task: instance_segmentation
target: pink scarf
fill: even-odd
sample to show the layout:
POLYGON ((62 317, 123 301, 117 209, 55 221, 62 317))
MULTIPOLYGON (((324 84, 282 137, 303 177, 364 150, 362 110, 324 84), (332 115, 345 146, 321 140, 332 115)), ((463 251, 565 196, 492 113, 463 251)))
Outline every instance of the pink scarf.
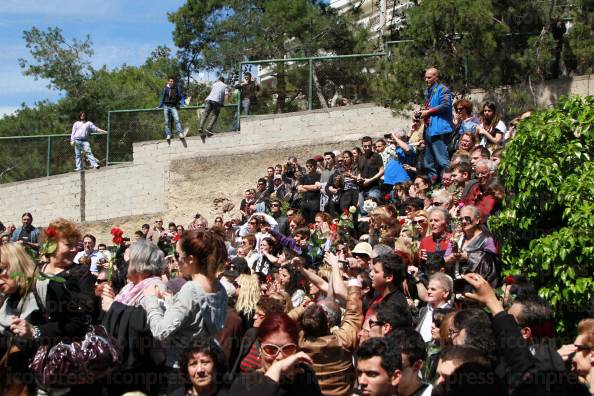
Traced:
POLYGON ((135 306, 139 305, 140 301, 143 297, 143 292, 146 287, 154 285, 161 285, 162 283, 161 278, 157 276, 152 276, 141 281, 135 284, 131 282, 127 283, 118 294, 115 298, 115 301, 119 302, 126 305, 135 306))

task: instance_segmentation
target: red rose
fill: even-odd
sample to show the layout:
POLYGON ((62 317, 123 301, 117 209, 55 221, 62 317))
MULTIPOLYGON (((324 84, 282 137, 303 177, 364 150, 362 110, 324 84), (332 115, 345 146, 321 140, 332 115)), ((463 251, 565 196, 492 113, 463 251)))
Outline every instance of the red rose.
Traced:
POLYGON ((272 275, 267 275, 266 280, 267 283, 269 283, 273 281, 273 279, 272 275))
POLYGON ((173 237, 173 241, 176 242, 180 240, 180 235, 176 233, 173 237))
POLYGON ((386 201, 389 201, 391 199, 391 195, 390 194, 386 194, 384 197, 385 202, 386 201))
POLYGON ((504 278, 504 283, 507 285, 511 285, 515 283, 515 278, 513 276, 509 275, 504 278))
POLYGON ((46 236, 49 238, 55 238, 58 234, 58 232, 56 228, 52 227, 47 227, 45 231, 46 236))
POLYGON ((343 211, 345 215, 349 216, 350 214, 348 207, 347 209, 346 207, 343 211))
POLYGON ((115 237, 122 237, 123 233, 124 233, 123 230, 120 229, 116 227, 115 227, 111 229, 110 233, 115 237))

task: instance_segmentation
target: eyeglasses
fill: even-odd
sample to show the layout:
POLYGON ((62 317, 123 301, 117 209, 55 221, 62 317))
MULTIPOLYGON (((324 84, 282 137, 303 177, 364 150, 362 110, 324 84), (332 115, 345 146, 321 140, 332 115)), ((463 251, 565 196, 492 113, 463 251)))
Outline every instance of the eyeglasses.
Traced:
POLYGON ((267 357, 274 358, 280 353, 285 357, 295 354, 297 351, 297 345, 292 343, 291 343, 280 346, 273 344, 261 344, 261 350, 267 357))
POLYGON ((371 328, 375 326, 382 326, 386 323, 385 322, 376 320, 376 321, 370 319, 369 322, 369 327, 371 328))
POLYGON ((473 219, 473 218, 469 216, 465 216, 461 218, 461 221, 469 223, 472 223, 473 219))
POLYGON ((273 203, 272 202, 271 207, 280 207, 280 204, 278 203, 273 203))

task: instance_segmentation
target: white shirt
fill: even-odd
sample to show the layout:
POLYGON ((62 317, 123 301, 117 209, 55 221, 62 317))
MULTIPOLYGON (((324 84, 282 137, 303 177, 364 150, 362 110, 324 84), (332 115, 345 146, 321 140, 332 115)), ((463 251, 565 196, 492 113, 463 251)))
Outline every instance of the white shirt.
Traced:
POLYGON ((228 91, 228 88, 226 84, 220 81, 216 81, 212 86, 211 90, 206 100, 217 102, 222 105, 224 104, 225 97, 228 91))
POLYGON ((99 260, 104 260, 105 258, 103 254, 101 252, 94 250, 89 254, 87 255, 85 251, 78 252, 74 259, 74 263, 80 264, 79 263, 79 259, 84 256, 88 256, 91 258, 91 262, 90 271, 93 272, 98 272, 98 267, 97 265, 99 260))
POLYGON ((97 132, 98 128, 90 121, 82 122, 84 121, 78 121, 73 124, 71 136, 70 140, 88 140, 89 135, 93 132, 97 132))
MULTIPOLYGON (((433 312, 434 310, 432 306, 428 304, 427 307, 427 312, 423 319, 419 332, 426 343, 432 340, 432 336, 431 332, 433 319, 433 312)), ((438 308, 442 308, 447 306, 449 304, 445 303, 439 306, 438 308)))

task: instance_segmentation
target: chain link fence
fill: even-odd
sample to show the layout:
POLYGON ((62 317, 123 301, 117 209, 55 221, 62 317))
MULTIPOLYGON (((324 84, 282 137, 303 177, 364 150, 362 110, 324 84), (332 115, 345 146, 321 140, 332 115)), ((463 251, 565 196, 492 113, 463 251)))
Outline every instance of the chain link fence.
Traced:
MULTIPOLYGON (((108 139, 109 147, 107 154, 107 163, 112 164, 133 161, 133 143, 145 141, 165 139, 164 129, 165 125, 164 109, 155 109, 110 110, 108 117, 108 127, 109 135, 108 139)), ((188 127, 188 136, 197 136, 201 114, 204 106, 187 106, 178 110, 182 130, 188 127)), ((213 132, 223 132, 240 129, 237 117, 237 105, 229 104, 220 109, 220 113, 213 132)), ((172 133, 172 138, 177 138, 175 127, 170 120, 170 126, 172 133)))
MULTIPOLYGON (((56 134, 54 135, 0 137, 0 184, 66 173, 75 170, 74 149, 70 144, 70 134, 56 134)), ((93 154, 102 166, 106 165, 107 143, 107 133, 91 134, 90 142, 93 154)))
POLYGON ((251 73, 259 88, 255 97, 251 100, 249 113, 241 116, 281 113, 336 107, 373 101, 378 98, 377 85, 378 79, 383 78, 380 70, 381 62, 384 58, 384 53, 365 54, 319 57, 284 59, 241 62, 241 68, 242 74, 247 71, 251 73))

